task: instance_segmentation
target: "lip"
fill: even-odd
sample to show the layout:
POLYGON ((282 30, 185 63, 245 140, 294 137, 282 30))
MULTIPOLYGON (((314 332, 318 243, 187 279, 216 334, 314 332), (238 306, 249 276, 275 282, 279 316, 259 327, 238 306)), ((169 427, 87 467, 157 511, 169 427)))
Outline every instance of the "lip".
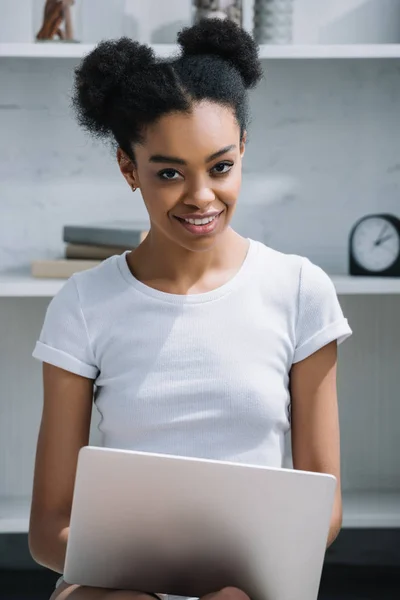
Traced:
POLYGON ((207 216, 214 216, 215 218, 209 223, 205 225, 196 225, 189 223, 182 219, 193 218, 206 218, 207 215, 198 215, 195 217, 190 216, 180 217, 175 217, 176 221, 188 232, 193 235, 198 237, 210 235, 214 233, 217 230, 220 218, 223 211, 219 212, 209 213, 207 216))
POLYGON ((201 219, 213 217, 218 216, 223 211, 214 211, 202 214, 198 213, 192 213, 181 215, 174 215, 176 218, 181 219, 201 219))

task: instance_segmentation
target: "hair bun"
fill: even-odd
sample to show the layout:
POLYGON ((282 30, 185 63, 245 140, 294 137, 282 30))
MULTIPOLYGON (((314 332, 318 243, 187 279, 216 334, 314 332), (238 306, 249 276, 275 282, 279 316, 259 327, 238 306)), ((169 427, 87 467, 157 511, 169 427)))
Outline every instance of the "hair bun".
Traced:
POLYGON ((240 73, 247 88, 253 87, 260 79, 262 75, 262 70, 258 55, 258 47, 252 36, 229 19, 207 18, 202 20, 194 26, 185 28, 178 34, 178 43, 181 47, 184 55, 216 55, 230 62, 240 73))
POLYGON ((123 97, 127 86, 132 87, 132 82, 137 84, 138 88, 156 62, 154 51, 149 47, 125 37, 116 40, 100 42, 83 60, 75 72, 76 76, 73 103, 77 110, 80 123, 85 127, 100 135, 108 135, 112 127, 112 119, 113 109, 123 97))

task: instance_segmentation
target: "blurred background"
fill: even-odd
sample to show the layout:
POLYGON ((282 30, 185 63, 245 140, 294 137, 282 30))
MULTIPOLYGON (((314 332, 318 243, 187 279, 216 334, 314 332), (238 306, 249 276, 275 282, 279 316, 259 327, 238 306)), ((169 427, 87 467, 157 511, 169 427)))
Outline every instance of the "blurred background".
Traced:
MULTIPOLYGON (((354 334, 339 352, 339 383, 344 501, 344 529, 327 555, 320 598, 387 599, 400 598, 400 403, 398 382, 400 325, 400 261, 394 257, 394 267, 387 272, 366 272, 357 276, 349 267, 352 229, 361 218, 384 213, 396 221, 400 216, 400 0, 247 0, 239 1, 135 0, 66 0, 61 25, 53 30, 44 16, 46 0, 0 0, 0 598, 47 598, 55 577, 32 564, 26 544, 34 455, 42 401, 41 367, 30 357, 50 299, 63 285, 67 273, 84 264, 72 262, 73 250, 64 227, 121 224, 133 230, 146 228, 146 214, 139 194, 133 196, 119 172, 113 148, 92 141, 76 126, 69 103, 74 68, 98 40, 126 35, 152 45, 161 57, 174 54, 176 34, 182 27, 216 10, 222 15, 239 21, 259 42, 265 78, 251 96, 252 121, 245 158, 243 186, 234 224, 238 231, 284 252, 305 255, 326 270, 333 280, 354 334)), ((74 258, 101 260, 97 250, 74 258)), ((64 1, 54 0, 46 6, 56 11, 64 1)), ((96 443, 96 415, 92 439, 96 443)), ((290 445, 286 457, 290 465, 290 445)))

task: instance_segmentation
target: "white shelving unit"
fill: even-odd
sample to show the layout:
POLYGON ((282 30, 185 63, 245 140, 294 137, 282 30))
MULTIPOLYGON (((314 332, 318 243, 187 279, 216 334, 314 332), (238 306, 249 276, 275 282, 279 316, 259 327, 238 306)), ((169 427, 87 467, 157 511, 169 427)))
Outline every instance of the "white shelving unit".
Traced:
MULTIPOLYGON (((338 44, 326 45, 260 45, 260 56, 262 60, 287 59, 389 59, 400 58, 400 44, 352 44, 342 45, 338 44)), ((83 57, 93 49, 94 45, 89 44, 43 43, 0 43, 0 58, 63 58, 78 59, 83 57)), ((179 52, 178 46, 167 44, 152 45, 156 54, 161 57, 167 57, 179 52)))
MULTIPOLYGON (((31 277, 27 274, 26 275, 12 274, 4 274, 0 273, 0 297, 52 297, 59 291, 66 281, 62 279, 39 279, 31 277)), ((394 278, 355 277, 349 276, 332 276, 331 278, 339 295, 395 295, 400 294, 400 279, 394 278)))

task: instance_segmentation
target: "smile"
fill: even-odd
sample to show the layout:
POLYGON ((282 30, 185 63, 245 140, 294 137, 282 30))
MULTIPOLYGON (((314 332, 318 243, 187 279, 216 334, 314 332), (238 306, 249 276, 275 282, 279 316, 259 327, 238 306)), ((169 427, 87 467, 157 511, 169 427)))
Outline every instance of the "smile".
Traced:
POLYGON ((205 225, 211 222, 216 219, 218 215, 215 215, 210 217, 199 219, 187 219, 183 218, 182 220, 188 223, 195 225, 205 225))
POLYGON ((217 214, 214 214, 207 217, 199 218, 189 218, 175 216, 176 220, 190 233, 196 235, 203 235, 212 233, 216 229, 221 213, 217 214))

